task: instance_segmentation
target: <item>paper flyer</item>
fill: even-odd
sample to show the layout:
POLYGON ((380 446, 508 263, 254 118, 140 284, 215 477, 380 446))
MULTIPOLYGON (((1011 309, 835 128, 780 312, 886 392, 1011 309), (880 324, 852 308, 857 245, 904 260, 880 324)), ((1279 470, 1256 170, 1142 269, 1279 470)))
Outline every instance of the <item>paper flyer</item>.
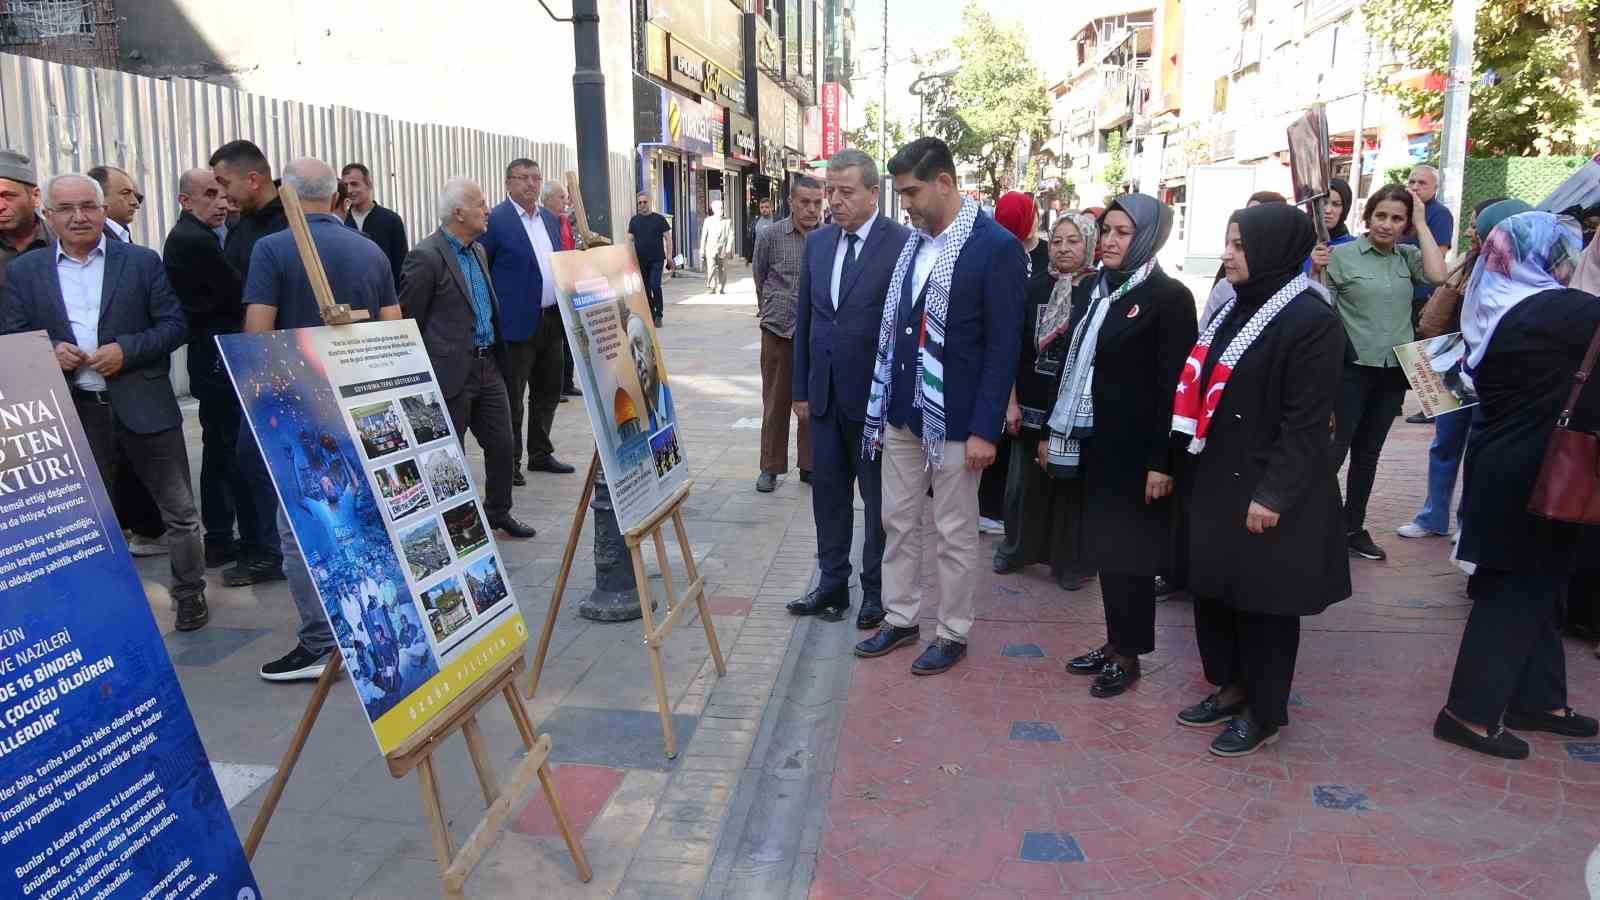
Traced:
POLYGON ((1475 389, 1464 368, 1467 347, 1460 331, 1425 340, 1401 345, 1394 348, 1407 379, 1421 404, 1423 414, 1430 418, 1475 405, 1479 402, 1475 389))
POLYGON ((396 748, 496 663, 521 650, 527 632, 414 321, 398 321, 219 336, 219 345, 342 653, 382 753, 396 748))
POLYGON ((28 900, 89 900, 145 897, 256 900, 259 894, 70 397, 46 335, 36 332, 0 337, 0 859, 0 897, 28 900))
POLYGON ((625 532, 649 516, 688 476, 666 366, 631 246, 613 246, 553 254, 552 259, 562 320, 575 355, 574 370, 579 379, 620 529, 625 532))

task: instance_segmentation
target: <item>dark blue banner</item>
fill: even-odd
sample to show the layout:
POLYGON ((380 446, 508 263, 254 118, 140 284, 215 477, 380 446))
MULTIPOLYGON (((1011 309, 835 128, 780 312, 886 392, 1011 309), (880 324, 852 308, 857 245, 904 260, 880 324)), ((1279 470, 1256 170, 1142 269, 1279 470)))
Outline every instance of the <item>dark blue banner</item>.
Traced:
POLYGON ((27 900, 110 900, 116 898, 255 900, 259 894, 125 543, 49 343, 42 332, 0 337, 0 862, 0 898, 27 900))

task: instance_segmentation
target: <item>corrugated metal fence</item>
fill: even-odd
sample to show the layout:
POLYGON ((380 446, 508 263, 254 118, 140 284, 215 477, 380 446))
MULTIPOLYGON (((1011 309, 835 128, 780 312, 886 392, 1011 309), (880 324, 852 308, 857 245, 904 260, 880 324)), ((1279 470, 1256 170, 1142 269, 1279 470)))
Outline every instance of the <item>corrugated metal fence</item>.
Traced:
MULTIPOLYGON (((411 122, 340 106, 319 106, 264 97, 205 82, 185 79, 156 79, 109 70, 62 65, 0 53, 0 145, 32 155, 42 175, 83 171, 97 164, 116 165, 134 174, 147 199, 134 228, 134 241, 158 250, 178 215, 177 184, 183 170, 204 165, 212 150, 232 139, 247 138, 258 144, 276 167, 302 155, 323 159, 337 168, 348 162, 362 162, 372 170, 376 199, 403 216, 413 243, 432 231, 436 224, 434 205, 437 190, 447 178, 459 175, 478 180, 493 203, 500 194, 505 163, 522 155, 538 161, 548 177, 576 168, 576 152, 571 146, 466 128, 411 122)), ((618 233, 632 213, 633 161, 628 154, 611 153, 611 219, 618 233)), ((174 380, 186 390, 185 367, 174 365, 174 380)))

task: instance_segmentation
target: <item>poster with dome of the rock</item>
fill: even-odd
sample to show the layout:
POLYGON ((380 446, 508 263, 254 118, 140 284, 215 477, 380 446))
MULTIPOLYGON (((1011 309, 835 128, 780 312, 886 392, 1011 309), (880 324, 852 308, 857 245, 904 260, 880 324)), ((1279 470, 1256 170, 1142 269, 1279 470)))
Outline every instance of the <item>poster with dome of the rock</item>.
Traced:
POLYGON ((624 532, 640 523, 688 477, 665 360, 652 319, 636 258, 630 246, 610 246, 553 254, 552 263, 562 320, 575 357, 574 361, 618 523, 624 532))

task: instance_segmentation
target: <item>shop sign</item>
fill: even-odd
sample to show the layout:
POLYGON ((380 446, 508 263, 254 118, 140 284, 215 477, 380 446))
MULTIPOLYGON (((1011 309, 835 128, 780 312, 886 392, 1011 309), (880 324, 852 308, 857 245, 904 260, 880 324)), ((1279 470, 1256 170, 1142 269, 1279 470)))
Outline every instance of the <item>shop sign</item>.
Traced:
POLYGON ((712 100, 702 99, 701 107, 708 124, 710 141, 712 146, 712 155, 721 156, 725 154, 727 149, 725 128, 727 111, 723 107, 712 100))
POLYGON ((644 33, 646 73, 662 81, 670 81, 670 71, 667 34, 657 26, 646 23, 644 33))
POLYGON ((781 78, 783 74, 783 54, 782 43, 777 33, 761 18, 756 18, 756 42, 755 53, 757 68, 775 78, 781 78))
POLYGON ((670 45, 670 67, 669 80, 674 84, 696 93, 701 93, 707 76, 708 64, 704 57, 674 39, 670 45))
POLYGON ((735 160, 752 163, 756 162, 758 149, 755 134, 754 125, 750 118, 735 112, 729 112, 727 117, 729 134, 728 155, 735 160))
POLYGON ((739 70, 743 64, 743 15, 741 8, 728 0, 648 0, 648 21, 671 33, 675 42, 685 42, 705 57, 729 70, 739 70))
POLYGON ((781 151, 784 141, 784 120, 785 92, 775 81, 763 75, 758 75, 758 137, 762 147, 763 165, 776 167, 781 170, 781 153, 775 159, 767 149, 769 143, 781 151))
POLYGON ((801 108, 797 100, 791 95, 785 94, 783 115, 784 129, 784 145, 789 148, 797 150, 802 149, 802 129, 801 108))
POLYGON ((830 82, 822 84, 821 95, 821 155, 825 158, 830 158, 844 147, 844 127, 848 97, 843 85, 835 82, 830 82))
POLYGON ((761 150, 761 158, 760 162, 762 171, 769 175, 776 177, 781 176, 783 169, 783 150, 779 144, 764 137, 760 140, 761 150))
POLYGON ((661 142, 695 154, 708 154, 713 152, 710 121, 700 101, 688 98, 663 88, 661 105, 663 116, 661 142))

